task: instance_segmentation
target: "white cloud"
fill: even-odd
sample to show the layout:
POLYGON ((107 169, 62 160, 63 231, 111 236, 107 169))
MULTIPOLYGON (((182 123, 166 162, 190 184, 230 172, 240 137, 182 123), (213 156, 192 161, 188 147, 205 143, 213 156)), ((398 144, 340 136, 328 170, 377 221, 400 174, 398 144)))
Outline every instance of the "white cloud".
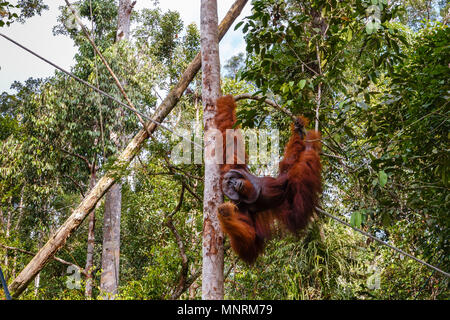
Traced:
MULTIPOLYGON (((0 29, 1 32, 33 50, 42 56, 68 70, 74 62, 73 57, 76 51, 70 38, 63 36, 53 36, 52 29, 57 23, 57 17, 59 13, 58 7, 64 3, 60 0, 50 0, 45 2, 51 9, 43 12, 42 16, 37 16, 27 20, 24 24, 14 23, 9 27, 0 29)), ((47 77, 54 74, 54 68, 9 42, 5 39, 0 37, 0 92, 7 91, 14 80, 23 82, 30 77, 47 77)), ((234 25, 241 19, 250 14, 250 4, 247 4, 243 12, 220 43, 220 52, 222 65, 232 56, 244 51, 245 44, 240 30, 234 32, 234 25)), ((173 10, 180 12, 181 17, 186 25, 193 22, 200 26, 200 0, 160 0, 160 7, 162 11, 173 10)), ((218 16, 220 21, 234 2, 234 0, 218 0, 218 16)), ((152 6, 152 1, 137 0, 136 9, 152 6)))

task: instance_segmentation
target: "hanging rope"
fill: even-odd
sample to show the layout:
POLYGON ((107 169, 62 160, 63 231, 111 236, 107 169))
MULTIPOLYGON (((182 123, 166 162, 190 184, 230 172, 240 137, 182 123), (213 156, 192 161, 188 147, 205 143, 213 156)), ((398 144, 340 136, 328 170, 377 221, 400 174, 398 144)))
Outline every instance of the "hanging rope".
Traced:
POLYGON ((450 274, 424 261, 415 257, 408 253, 400 249, 395 247, 384 241, 378 238, 377 237, 351 225, 343 220, 337 217, 332 215, 317 207, 315 209, 319 212, 331 218, 340 223, 349 227, 365 236, 370 238, 392 249, 393 250, 414 260, 450 278, 450 274))
POLYGON ((77 81, 85 85, 91 89, 97 92, 119 104, 121 106, 154 123, 162 128, 183 139, 203 149, 204 147, 191 140, 186 138, 183 136, 176 133, 172 130, 163 125, 159 122, 150 117, 149 117, 135 109, 132 108, 126 104, 118 100, 112 96, 98 88, 97 88, 88 82, 78 77, 72 73, 62 68, 50 61, 31 50, 22 45, 9 37, 0 32, 0 36, 11 42, 21 48, 54 67, 59 70, 71 77, 77 81))

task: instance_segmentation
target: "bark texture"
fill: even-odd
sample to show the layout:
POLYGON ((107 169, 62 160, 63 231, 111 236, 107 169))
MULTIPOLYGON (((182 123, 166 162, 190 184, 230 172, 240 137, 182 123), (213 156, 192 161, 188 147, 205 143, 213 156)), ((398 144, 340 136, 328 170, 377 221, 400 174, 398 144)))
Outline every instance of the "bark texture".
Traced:
POLYGON ((114 299, 114 295, 117 294, 117 290, 119 283, 120 247, 120 230, 121 208, 121 183, 116 183, 111 187, 106 196, 105 201, 105 207, 103 231, 102 267, 102 272, 100 282, 100 287, 105 299, 114 299))
MULTIPOLYGON (((80 225, 86 217, 95 207, 97 203, 115 182, 119 173, 117 170, 111 169, 97 182, 95 186, 84 198, 71 215, 40 250, 14 280, 9 287, 13 297, 17 298, 22 293, 37 274, 65 243, 67 239, 80 225)), ((154 113, 153 119, 161 123, 174 107, 181 97, 186 88, 193 79, 201 66, 201 54, 199 53, 189 65, 181 77, 177 85, 173 87, 154 113)), ((158 126, 153 122, 149 120, 146 124, 148 130, 142 129, 137 133, 118 157, 113 167, 126 167, 140 151, 144 142, 148 139, 149 135, 155 131, 158 126)), ((219 27, 219 40, 223 37, 234 21, 239 15, 248 0, 236 0, 222 21, 219 27)))
MULTIPOLYGON (((102 265, 102 273, 100 281, 100 288, 106 299, 113 299, 117 291, 119 285, 120 255, 120 230, 122 190, 121 182, 117 181, 106 194, 103 227, 102 265)), ((133 7, 135 3, 128 0, 120 0, 118 10, 118 24, 116 38, 116 42, 128 39, 130 34, 130 20, 133 7)), ((124 115, 122 111, 118 109, 116 113, 116 118, 118 131, 111 134, 111 139, 120 151, 124 144, 125 138, 123 130, 124 115)), ((122 87, 127 83, 121 83, 122 87)))
POLYGON ((205 134, 204 136, 205 162, 203 212, 203 237, 202 254, 203 258, 202 273, 202 299, 207 300, 214 300, 223 299, 223 265, 224 261, 223 252, 223 236, 217 216, 217 208, 223 201, 223 196, 220 187, 220 169, 218 164, 215 160, 214 153, 217 135, 211 134, 216 127, 214 119, 216 112, 215 102, 220 95, 220 62, 219 57, 218 34, 217 0, 201 0, 201 28, 202 80, 203 117, 205 134))
POLYGON ((124 0, 120 0, 119 4, 118 13, 118 28, 116 36, 116 42, 118 42, 122 40, 123 39, 128 39, 130 34, 130 19, 131 13, 133 8, 136 3, 136 1, 124 0))
MULTIPOLYGON (((93 279, 94 256, 95 242, 95 208, 89 215, 88 233, 87 248, 87 253, 85 269, 86 275, 85 295, 88 297, 92 297, 93 279)), ((91 168, 91 174, 89 186, 89 191, 95 186, 96 180, 96 173, 95 162, 91 168)))

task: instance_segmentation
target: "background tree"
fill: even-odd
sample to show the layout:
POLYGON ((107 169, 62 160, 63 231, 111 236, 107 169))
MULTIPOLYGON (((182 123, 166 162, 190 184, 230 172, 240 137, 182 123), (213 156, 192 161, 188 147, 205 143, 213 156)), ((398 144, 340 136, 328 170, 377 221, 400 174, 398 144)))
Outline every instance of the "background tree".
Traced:
MULTIPOLYGON (((121 219, 122 189, 121 181, 117 181, 108 191, 105 198, 105 209, 103 227, 102 266, 102 272, 100 284, 100 289, 112 299, 116 295, 119 284, 120 254, 120 223, 121 219)), ((130 34, 131 15, 135 3, 128 0, 119 0, 116 38, 116 42, 120 45, 120 41, 128 41, 130 34)), ((115 145, 118 150, 122 149, 125 145, 127 136, 124 131, 124 112, 121 110, 116 110, 116 114, 114 123, 115 127, 110 134, 110 139, 115 145)), ((122 81, 122 86, 126 86, 126 82, 122 81)))

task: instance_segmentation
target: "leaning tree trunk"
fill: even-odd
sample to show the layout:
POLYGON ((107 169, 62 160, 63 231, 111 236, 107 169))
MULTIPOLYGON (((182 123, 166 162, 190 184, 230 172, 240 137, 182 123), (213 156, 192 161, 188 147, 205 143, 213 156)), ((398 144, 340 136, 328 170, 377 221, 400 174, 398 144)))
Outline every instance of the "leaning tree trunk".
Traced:
MULTIPOLYGON (((90 212, 89 217, 88 229, 87 252, 86 262, 85 269, 86 275, 85 295, 88 297, 92 297, 93 281, 94 254, 95 244, 95 209, 90 212)), ((90 177, 89 190, 92 190, 95 185, 96 181, 96 166, 94 161, 90 169, 90 177)))
MULTIPOLYGON (((121 216, 122 186, 119 179, 110 189, 107 194, 105 200, 103 231, 102 272, 100 282, 100 288, 105 298, 114 299, 119 285, 120 247, 120 224, 121 216)), ((130 30, 130 19, 132 10, 135 4, 128 0, 120 0, 118 11, 118 25, 116 37, 116 41, 118 42, 129 38, 130 30)), ((116 113, 116 121, 118 121, 117 132, 112 132, 111 139, 115 144, 119 150, 123 147, 125 140, 123 129, 124 117, 122 110, 118 109, 116 113)))
MULTIPOLYGON (((117 167, 125 168, 134 158, 138 154, 144 143, 152 133, 156 130, 157 126, 152 120, 146 123, 147 130, 141 129, 134 137, 118 157, 111 170, 107 171, 103 177, 99 179, 95 186, 85 197, 70 216, 33 258, 14 280, 11 284, 9 288, 14 298, 19 297, 22 292, 26 289, 28 285, 47 263, 65 243, 68 238, 80 225, 86 217, 95 207, 98 202, 115 182, 120 175, 120 171, 113 169, 117 167)), ((201 57, 200 52, 189 65, 181 77, 177 85, 173 87, 154 113, 152 119, 159 122, 163 121, 175 106, 201 66, 201 57)), ((234 21, 239 15, 248 0, 236 0, 224 18, 219 28, 219 39, 222 39, 225 34, 234 21)))
POLYGON ((219 164, 215 162, 214 152, 216 143, 214 134, 209 134, 216 128, 214 120, 216 112, 216 101, 220 94, 220 62, 219 57, 218 34, 217 0, 201 0, 201 43, 202 65, 202 90, 205 154, 204 194, 203 205, 203 240, 202 253, 203 257, 202 276, 202 299, 207 300, 212 300, 223 299, 223 265, 224 261, 223 250, 223 236, 217 216, 217 208, 223 201, 223 197, 220 186, 220 171, 219 164))

